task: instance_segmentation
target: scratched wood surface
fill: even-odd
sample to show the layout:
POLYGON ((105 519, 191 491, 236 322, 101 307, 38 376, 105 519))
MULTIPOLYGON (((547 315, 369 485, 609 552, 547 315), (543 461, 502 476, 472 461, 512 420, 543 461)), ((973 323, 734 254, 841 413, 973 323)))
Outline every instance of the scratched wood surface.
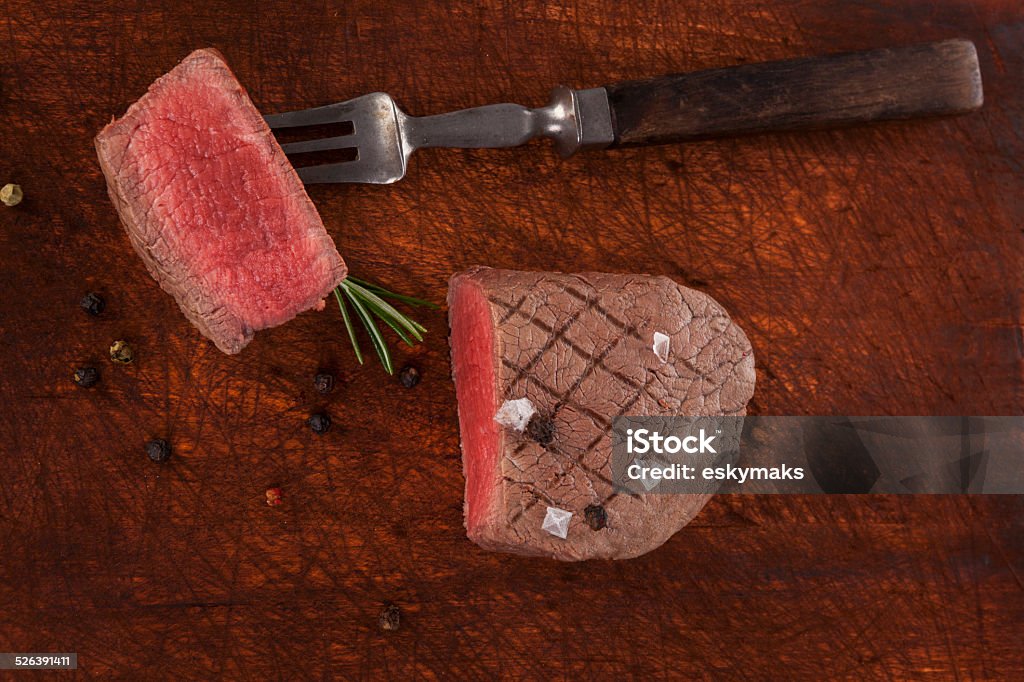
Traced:
POLYGON ((473 264, 537 269, 638 271, 667 274, 722 301, 751 338, 759 366, 753 410, 763 414, 1020 414, 1022 410, 1022 225, 1024 221, 1024 11, 1017 0, 716 2, 457 3, 441 12, 415 2, 125 2, 115 11, 98 2, 8 1, 0 18, 0 182, 20 182, 26 201, 0 215, 0 651, 78 651, 81 677, 293 679, 411 677, 605 678, 610 676, 851 677, 1024 678, 1024 502, 1019 498, 715 498, 694 522, 657 551, 633 561, 571 565, 485 553, 464 538, 455 400, 448 367, 444 312, 424 312, 428 343, 398 357, 422 369, 423 383, 406 391, 374 365, 356 366, 335 308, 263 333, 236 358, 222 355, 194 331, 144 271, 118 224, 93 155, 91 136, 191 49, 219 47, 265 112, 315 105, 383 89, 415 115, 504 100, 539 105, 552 85, 589 86, 669 72, 957 37, 976 41, 983 71, 986 107, 965 118, 582 155, 562 163, 543 144, 510 151, 421 152, 406 180, 392 187, 314 187, 310 193, 354 273, 441 302, 450 273, 473 264), (146 460, 141 444, 156 435, 173 442, 174 459, 161 467, 146 460), (70 383, 71 368, 90 361, 102 369, 101 384, 87 391, 70 383), (124 368, 103 359, 117 337, 134 343, 139 360, 124 368), (320 366, 339 372, 340 386, 326 399, 313 392, 312 377, 320 366), (99 319, 84 315, 76 303, 90 289, 103 293, 109 306, 99 319), (376 619, 386 601, 403 609, 401 630, 382 633, 376 619), (310 411, 326 408, 335 428, 319 438, 303 424, 310 411), (285 504, 268 508, 263 491, 280 485, 285 504))

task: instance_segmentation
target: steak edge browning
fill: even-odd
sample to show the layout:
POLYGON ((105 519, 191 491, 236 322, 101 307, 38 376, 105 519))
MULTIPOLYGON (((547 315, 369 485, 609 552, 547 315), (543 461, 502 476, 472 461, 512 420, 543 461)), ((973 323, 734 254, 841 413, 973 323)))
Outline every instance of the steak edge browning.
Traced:
POLYGON ((465 519, 468 537, 485 549, 566 560, 633 558, 657 548, 694 517, 708 500, 708 495, 632 495, 615 493, 611 481, 611 420, 618 415, 744 415, 755 383, 754 358, 748 339, 718 303, 708 296, 658 276, 590 273, 574 274, 511 271, 477 267, 454 276, 449 284, 452 366, 458 401, 466 486, 465 519), (538 412, 521 432, 493 420, 504 402, 526 397, 538 412), (541 529, 549 505, 572 513, 566 540, 541 529), (659 359, 652 348, 655 331, 670 338, 668 361, 659 359))

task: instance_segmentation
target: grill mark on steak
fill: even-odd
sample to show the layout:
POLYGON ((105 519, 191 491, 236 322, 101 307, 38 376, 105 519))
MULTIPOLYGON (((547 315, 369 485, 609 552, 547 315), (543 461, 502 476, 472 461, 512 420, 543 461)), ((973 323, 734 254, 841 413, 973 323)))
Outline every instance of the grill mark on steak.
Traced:
POLYGON ((614 484, 612 480, 600 472, 595 470, 582 462, 583 457, 574 457, 566 453, 553 444, 548 450, 560 456, 569 461, 593 478, 595 478, 610 487, 614 488, 614 484))
POLYGON ((532 509, 539 501, 535 498, 520 506, 520 507, 510 519, 510 523, 516 523, 521 519, 523 515, 532 509))
MULTIPOLYGON (((614 496, 615 485, 613 481, 603 474, 586 465, 582 461, 583 457, 574 457, 562 451, 553 445, 546 448, 546 450, 558 456, 564 461, 581 470, 590 477, 598 480, 611 488, 614 496)), ((510 522, 514 523, 518 520, 538 502, 534 501, 521 506, 517 512, 511 517, 510 522)), ((552 500, 550 496, 545 495, 546 499, 556 506, 564 504, 564 502, 552 500)), ((536 489, 536 485, 528 484, 532 489, 536 489)), ((605 498, 603 504, 607 503, 609 498, 605 498)), ((523 484, 523 482, 517 481, 512 481, 516 483, 523 484)), ((634 497, 638 497, 636 494, 630 494, 634 497)))
MULTIPOLYGON (((581 357, 588 361, 588 365, 586 369, 577 379, 565 392, 565 400, 568 400, 579 388, 587 378, 593 374, 599 367, 613 375, 620 374, 616 371, 612 371, 603 364, 604 359, 622 342, 623 337, 619 337, 610 344, 595 358, 587 357, 583 352, 575 343, 567 340, 569 347, 581 357)), ((556 407, 556 411, 560 409, 564 404, 564 400, 559 402, 556 407)), ((632 383, 628 381, 625 383, 632 383)))
MULTIPOLYGON (((524 379, 542 390, 557 401, 561 401, 565 405, 565 396, 536 377, 532 375, 527 375, 524 379)), ((572 403, 570 403, 572 407, 588 415, 596 422, 603 427, 610 428, 610 423, 604 416, 590 408, 572 403)), ((519 368, 516 364, 503 358, 503 364, 510 369, 515 370, 519 368)))
POLYGON ((537 504, 542 497, 546 502, 556 506, 558 503, 534 483, 527 481, 518 480, 507 475, 503 475, 503 480, 512 484, 524 487, 534 496, 529 504, 529 508, 537 504))
MULTIPOLYGON (((629 325, 618 319, 615 315, 608 311, 596 301, 592 301, 586 297, 583 293, 579 292, 572 287, 566 286, 564 291, 580 301, 585 302, 595 311, 599 313, 619 329, 622 333, 627 334, 640 341, 644 341, 643 337, 640 335, 635 326, 629 325)), ((701 372, 692 363, 693 358, 682 358, 687 368, 703 378, 707 375, 701 372)))
MULTIPOLYGON (((622 335, 606 346, 597 358, 593 358, 569 338, 562 339, 571 350, 581 358, 588 361, 587 368, 567 390, 561 394, 533 376, 527 378, 553 396, 558 396, 555 411, 568 404, 575 409, 588 415, 604 428, 611 429, 611 423, 605 417, 586 407, 570 402, 570 397, 596 369, 600 368, 618 380, 632 387, 635 392, 632 398, 623 405, 621 414, 626 414, 640 399, 648 386, 638 384, 629 377, 604 365, 603 361, 628 335, 638 340, 643 340, 635 326, 625 324, 594 301, 570 287, 565 287, 565 291, 606 318, 622 331, 622 335)), ((589 475, 611 488, 612 492, 601 500, 600 506, 604 507, 620 494, 613 481, 606 476, 584 464, 583 459, 607 436, 601 433, 589 443, 581 455, 574 457, 563 452, 553 444, 545 446, 547 450, 568 460, 589 475)), ((518 313, 530 323, 549 334, 555 333, 553 327, 534 317, 527 317, 520 308, 528 296, 522 296, 515 306, 509 306, 500 300, 488 299, 507 310, 501 321, 506 322, 518 313)), ((539 503, 539 498, 535 497, 519 508, 510 520, 514 524, 527 512, 539 503)), ((521 443, 514 451, 515 456, 520 455, 530 443, 521 443)), ((639 498, 639 494, 627 492, 628 497, 639 498)), ((515 368, 514 363, 506 362, 506 367, 515 368)), ((555 344, 549 344, 542 352, 546 352, 555 344)), ((559 504, 547 496, 543 496, 553 504, 559 504)), ((530 488, 538 492, 537 487, 531 484, 530 488)))
MULTIPOLYGON (((488 298, 490 302, 507 310, 500 321, 507 322, 518 314, 529 323, 551 336, 551 339, 529 363, 531 367, 560 340, 579 357, 587 362, 587 367, 566 391, 559 392, 532 375, 525 378, 556 399, 555 413, 567 404, 576 410, 586 414, 604 429, 611 429, 611 423, 606 417, 589 408, 571 401, 571 397, 591 374, 599 368, 634 390, 633 397, 622 406, 621 414, 626 414, 641 398, 648 386, 636 383, 632 378, 604 365, 604 360, 627 336, 644 341, 634 325, 626 324, 605 309, 599 303, 570 287, 565 287, 564 291, 586 305, 557 331, 541 319, 524 314, 521 307, 529 295, 522 296, 514 306, 495 298, 488 298), (595 358, 570 339, 565 337, 569 327, 577 321, 586 310, 596 311, 622 332, 595 358)), ((603 433, 592 440, 578 457, 569 456, 553 445, 547 445, 546 449, 571 461, 592 477, 612 488, 613 492, 602 500, 601 505, 605 505, 619 494, 609 478, 585 465, 581 461, 606 437, 603 433)), ((535 498, 521 507, 511 518, 511 522, 516 522, 539 501, 535 498)), ((517 370, 516 379, 522 379, 526 370, 503 357, 503 364, 510 369, 517 370)), ((513 451, 513 456, 519 456, 529 443, 522 443, 513 451)), ((515 382, 511 382, 504 398, 509 399, 515 382)), ((636 493, 628 493, 630 497, 639 498, 636 493)))
MULTIPOLYGON (((606 436, 602 434, 592 441, 581 454, 575 457, 563 451, 553 443, 544 446, 546 450, 558 456, 583 471, 589 476, 600 481, 613 490, 601 503, 602 507, 619 494, 613 481, 602 473, 585 464, 584 459, 606 436)), ((509 520, 513 523, 517 521, 536 504, 538 500, 533 500, 522 506, 509 520)), ((510 459, 515 467, 515 460, 530 444, 530 440, 519 443, 511 455, 506 455, 506 459, 510 459)), ((639 494, 627 492, 630 497, 639 498, 639 494)), ((574 405, 575 410, 581 408, 574 405)), ((512 480, 506 476, 505 480, 512 480)), ((511 482, 522 483, 517 481, 511 482)))
MULTIPOLYGON (((522 506, 510 519, 510 523, 514 523, 518 521, 529 511, 539 503, 539 499, 535 497, 522 506)), ((622 493, 616 489, 608 495, 599 502, 600 506, 605 507, 622 493)), ((640 494, 626 492, 628 496, 635 499, 640 499, 640 494)), ((522 484, 520 481, 513 481, 510 479, 506 479, 513 483, 522 484)), ((531 489, 536 490, 536 486, 530 484, 531 489)))
MULTIPOLYGON (((606 417, 586 406, 568 400, 566 396, 560 393, 533 375, 528 375, 525 379, 542 390, 562 405, 568 405, 588 415, 603 428, 610 429, 612 424, 606 417)), ((647 387, 638 385, 629 378, 616 371, 604 368, 609 374, 634 388, 636 392, 630 400, 623 404, 620 414, 624 414, 638 402, 644 393, 647 387)), ((510 369, 515 370, 519 368, 515 363, 503 358, 502 363, 510 369)), ((505 395, 510 395, 507 391, 505 395)))
POLYGON ((516 313, 520 312, 522 306, 527 300, 529 296, 529 292, 520 297, 518 301, 513 305, 509 305, 497 299, 487 299, 491 303, 496 304, 506 309, 506 313, 498 322, 499 325, 504 324, 510 320, 516 313))
POLYGON ((564 291, 600 314, 618 328, 621 332, 626 333, 638 340, 644 341, 633 325, 628 325, 620 320, 606 309, 598 302, 591 299, 582 293, 570 286, 565 286, 564 291))
MULTIPOLYGON (((616 370, 605 367, 602 362, 627 335, 642 342, 643 338, 639 333, 635 325, 629 325, 620 321, 596 302, 587 300, 584 295, 566 286, 565 291, 582 302, 588 302, 588 308, 583 309, 570 323, 574 324, 584 312, 592 311, 597 312, 610 321, 618 328, 623 336, 617 337, 611 346, 607 347, 596 362, 602 365, 602 368, 618 380, 631 386, 635 389, 642 388, 629 377, 616 370)), ((545 322, 522 312, 521 307, 527 297, 523 296, 514 307, 498 299, 488 299, 488 301, 506 309, 507 313, 502 318, 502 323, 507 322, 517 314, 523 317, 527 322, 549 334, 556 334, 555 330, 545 322)), ((538 355, 542 356, 561 340, 582 359, 588 362, 592 360, 592 355, 564 336, 569 330, 564 328, 559 330, 560 339, 553 336, 551 342, 545 346, 538 355)), ((703 378, 724 366, 728 361, 721 363, 709 372, 701 372, 693 363, 693 358, 681 358, 687 369, 691 370, 698 377, 703 378)), ((579 378, 577 387, 584 382, 588 375, 584 375, 579 378)), ((535 357, 529 369, 524 368, 524 372, 529 370, 540 357, 535 357)), ((521 374, 516 376, 516 381, 522 378, 521 374)))
MULTIPOLYGON (((595 358, 568 338, 563 339, 567 347, 571 350, 581 359, 588 363, 587 368, 566 392, 566 397, 572 394, 590 376, 593 371, 599 367, 624 383, 626 383, 636 389, 640 388, 631 378, 627 377, 617 370, 610 369, 603 365, 603 361, 622 341, 624 337, 620 335, 611 343, 595 358)), ((531 322, 543 331, 550 332, 550 327, 541 321, 535 320, 531 322)))
MULTIPOLYGON (((624 408, 623 413, 637 402, 645 387, 636 383, 632 378, 604 365, 604 360, 622 341, 626 335, 642 341, 642 338, 634 325, 628 325, 616 319, 601 306, 570 287, 566 287, 565 291, 581 301, 588 304, 588 308, 581 309, 560 331, 562 339, 555 339, 556 332, 553 327, 535 317, 525 315, 520 309, 527 296, 523 296, 514 307, 498 299, 489 298, 488 301, 506 309, 508 313, 501 319, 505 323, 517 314, 521 315, 527 322, 547 333, 552 335, 552 339, 530 363, 531 367, 548 351, 555 345, 554 341, 560 340, 579 357, 587 362, 587 368, 563 394, 551 388, 545 383, 531 376, 527 378, 553 396, 557 396, 556 411, 566 404, 571 396, 596 369, 600 368, 619 381, 630 386, 637 392, 624 408), (618 327, 623 334, 614 339, 596 358, 564 335, 572 324, 588 309, 598 312, 618 327)), ((505 394, 505 399, 512 398, 510 392, 515 381, 522 379, 525 372, 530 370, 518 366, 510 360, 503 358, 503 365, 518 372, 505 394)), ((583 406, 572 404, 574 408, 586 412, 600 424, 606 428, 610 428, 610 423, 601 415, 583 406)))
MULTIPOLYGON (((526 373, 531 371, 549 350, 563 340, 564 336, 573 325, 586 310, 586 308, 581 308, 571 315, 562 325, 557 331, 551 328, 545 329, 541 327, 544 331, 551 334, 550 338, 534 356, 524 365, 518 368, 517 374, 513 380, 513 383, 523 378, 526 373)), ((530 322, 539 327, 539 321, 534 319, 530 322)))

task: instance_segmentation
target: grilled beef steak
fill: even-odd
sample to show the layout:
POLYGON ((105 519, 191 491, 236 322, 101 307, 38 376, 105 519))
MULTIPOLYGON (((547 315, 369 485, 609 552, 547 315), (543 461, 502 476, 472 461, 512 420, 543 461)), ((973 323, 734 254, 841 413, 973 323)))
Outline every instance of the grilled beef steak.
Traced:
POLYGON ((347 275, 345 266, 304 187, 258 111, 219 54, 213 50, 198 50, 150 86, 149 91, 96 136, 95 143, 110 195, 134 247, 155 279, 175 298, 187 318, 225 353, 237 353, 251 340, 254 331, 282 324, 303 310, 322 306, 322 299, 347 275))
POLYGON ((658 547, 695 516, 708 499, 705 495, 632 495, 614 492, 611 480, 611 419, 620 415, 743 415, 754 388, 754 360, 748 339, 713 299, 665 278, 639 275, 538 273, 476 268, 452 277, 449 290, 452 362, 458 400, 466 487, 464 513, 469 539, 488 549, 567 560, 635 557, 658 547), (571 512, 567 529, 559 510, 571 512))

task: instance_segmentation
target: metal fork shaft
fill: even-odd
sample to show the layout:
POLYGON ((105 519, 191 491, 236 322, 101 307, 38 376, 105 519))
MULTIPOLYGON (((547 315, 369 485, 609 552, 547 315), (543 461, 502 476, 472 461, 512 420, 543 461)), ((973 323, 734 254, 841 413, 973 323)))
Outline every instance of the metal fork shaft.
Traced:
MULTIPOLYGON (((537 137, 550 137, 563 157, 587 146, 606 146, 611 140, 610 132, 599 140, 584 139, 579 122, 581 115, 579 93, 561 87, 555 89, 548 105, 533 109, 514 104, 495 104, 432 116, 412 117, 403 114, 400 119, 401 135, 407 159, 414 149, 430 147, 467 148, 502 148, 519 146, 537 137)), ((606 95, 603 102, 607 108, 606 95)))
POLYGON ((519 146, 538 136, 548 136, 556 139, 566 131, 565 116, 557 105, 533 109, 513 104, 496 104, 437 115, 420 117, 407 117, 403 134, 413 148, 439 147, 462 148, 501 148, 519 146))

